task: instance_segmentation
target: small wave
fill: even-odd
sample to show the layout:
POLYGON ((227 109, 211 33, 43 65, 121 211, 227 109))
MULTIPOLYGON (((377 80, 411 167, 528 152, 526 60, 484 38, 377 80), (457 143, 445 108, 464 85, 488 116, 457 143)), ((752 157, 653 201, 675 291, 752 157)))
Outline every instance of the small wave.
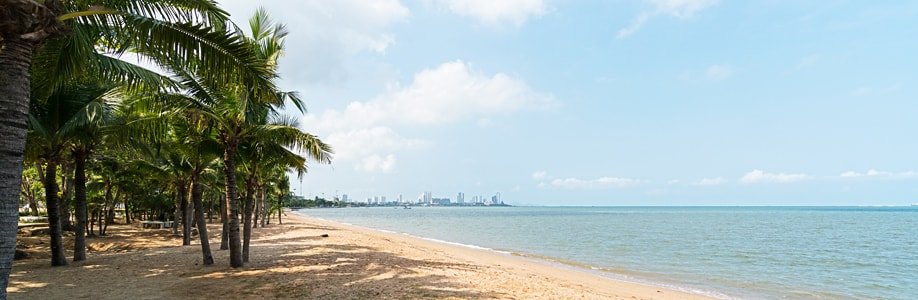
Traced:
POLYGON ((442 240, 431 238, 408 235, 410 236, 421 239, 438 243, 463 247, 472 249, 481 250, 491 251, 500 253, 511 254, 510 252, 503 251, 499 251, 494 249, 475 245, 453 242, 442 240))

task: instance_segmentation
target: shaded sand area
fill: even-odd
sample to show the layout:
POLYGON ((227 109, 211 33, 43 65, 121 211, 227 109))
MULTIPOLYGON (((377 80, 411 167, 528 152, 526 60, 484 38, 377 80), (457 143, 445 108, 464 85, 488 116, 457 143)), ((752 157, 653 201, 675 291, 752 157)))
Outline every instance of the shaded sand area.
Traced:
MULTIPOLYGON (((111 228, 111 236, 89 238, 91 251, 86 262, 51 268, 47 258, 35 258, 17 261, 14 265, 8 290, 10 299, 52 299, 75 298, 112 299, 228 299, 251 298, 352 299, 478 298, 494 299, 705 299, 700 296, 643 285, 612 280, 584 272, 562 268, 524 258, 440 243, 299 216, 290 213, 282 225, 274 224, 254 230, 250 261, 243 269, 228 268, 228 251, 214 250, 216 266, 202 266, 200 250, 196 239, 192 246, 181 247, 181 237, 173 237, 169 231, 144 230, 124 225, 111 228)), ((210 239, 214 249, 219 248, 219 234, 210 239)), ((209 232, 219 233, 216 223, 209 232)))

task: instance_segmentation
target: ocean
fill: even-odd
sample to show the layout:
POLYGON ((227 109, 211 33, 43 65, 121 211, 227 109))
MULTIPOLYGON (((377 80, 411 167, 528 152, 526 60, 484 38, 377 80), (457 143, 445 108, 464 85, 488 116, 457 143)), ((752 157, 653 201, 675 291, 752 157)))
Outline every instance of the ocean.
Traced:
POLYGON ((728 299, 918 299, 918 207, 416 207, 409 209, 375 208, 304 209, 297 212, 312 217, 521 255, 591 272, 617 279, 651 284, 728 299))

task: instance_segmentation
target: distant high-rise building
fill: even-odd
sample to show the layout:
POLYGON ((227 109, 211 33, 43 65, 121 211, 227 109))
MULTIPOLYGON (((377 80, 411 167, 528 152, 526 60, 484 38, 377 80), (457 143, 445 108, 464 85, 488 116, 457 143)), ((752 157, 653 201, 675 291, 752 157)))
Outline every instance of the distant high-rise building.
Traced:
POLYGON ((381 203, 385 204, 387 202, 386 200, 386 196, 381 196, 381 203))
POLYGON ((398 197, 398 203, 404 203, 403 200, 402 194, 399 194, 398 197))
POLYGON ((349 202, 349 199, 347 194, 342 194, 342 196, 341 200, 346 203, 349 202))
POLYGON ((463 192, 459 192, 457 196, 456 201, 459 204, 464 204, 465 200, 465 196, 463 192))
POLYGON ((424 197, 423 202, 429 204, 433 204, 433 201, 432 192, 428 191, 426 192, 424 192, 424 197))

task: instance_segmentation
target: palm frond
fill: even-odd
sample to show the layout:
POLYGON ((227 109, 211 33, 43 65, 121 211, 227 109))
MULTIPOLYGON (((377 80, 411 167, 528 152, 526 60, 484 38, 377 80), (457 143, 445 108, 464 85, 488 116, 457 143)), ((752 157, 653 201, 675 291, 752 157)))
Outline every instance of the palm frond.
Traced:
POLYGON ((123 15, 124 24, 137 33, 132 35, 131 49, 137 53, 155 58, 167 57, 173 62, 187 67, 211 86, 217 86, 229 82, 252 82, 251 89, 257 93, 262 93, 266 90, 275 90, 273 76, 267 66, 257 58, 254 52, 240 37, 232 33, 218 32, 199 24, 187 23, 169 23, 154 19, 131 15, 123 15))

